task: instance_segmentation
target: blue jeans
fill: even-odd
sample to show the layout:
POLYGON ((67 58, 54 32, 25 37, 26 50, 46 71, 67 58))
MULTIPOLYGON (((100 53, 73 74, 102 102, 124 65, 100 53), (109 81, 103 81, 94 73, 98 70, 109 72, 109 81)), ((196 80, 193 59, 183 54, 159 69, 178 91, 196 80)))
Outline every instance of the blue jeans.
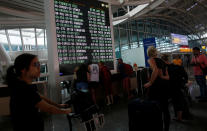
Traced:
POLYGON ((204 75, 198 75, 200 76, 195 76, 196 81, 200 88, 200 91, 201 97, 206 97, 207 95, 207 90, 206 83, 206 79, 204 75))

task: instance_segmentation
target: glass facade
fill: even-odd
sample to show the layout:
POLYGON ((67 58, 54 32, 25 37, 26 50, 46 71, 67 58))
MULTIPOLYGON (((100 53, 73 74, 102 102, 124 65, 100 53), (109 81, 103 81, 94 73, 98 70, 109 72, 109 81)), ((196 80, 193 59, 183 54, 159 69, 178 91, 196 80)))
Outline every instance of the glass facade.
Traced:
POLYGON ((8 40, 6 36, 6 31, 4 30, 0 30, 0 44, 2 44, 4 48, 5 48, 8 52, 9 50, 8 40))
POLYGON ((130 21, 114 26, 114 32, 115 50, 116 58, 120 58, 121 57, 120 53, 124 50, 135 48, 143 47, 143 39, 155 37, 156 41, 156 44, 158 51, 163 52, 170 52, 174 51, 179 50, 179 46, 171 44, 171 40, 170 35, 172 33, 182 34, 186 34, 187 33, 177 26, 168 22, 160 20, 148 19, 142 19, 140 20, 136 20, 130 21))
POLYGON ((29 51, 40 50, 47 49, 46 31, 45 29, 29 28, 24 28, 20 29, 14 29, 0 30, 0 44, 2 44, 6 51, 29 51))

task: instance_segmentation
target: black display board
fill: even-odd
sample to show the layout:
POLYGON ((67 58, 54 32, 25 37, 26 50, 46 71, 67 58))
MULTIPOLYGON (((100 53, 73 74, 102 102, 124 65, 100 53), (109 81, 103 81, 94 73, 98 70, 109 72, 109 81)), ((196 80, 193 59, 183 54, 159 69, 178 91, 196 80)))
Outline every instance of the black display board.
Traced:
POLYGON ((110 69, 114 69, 113 58, 113 53, 111 33, 109 13, 109 7, 107 3, 102 2, 94 0, 54 0, 55 19, 56 25, 57 46, 58 52, 58 58, 60 70, 60 75, 68 75, 73 74, 74 68, 82 63, 86 63, 90 61, 94 63, 98 63, 99 61, 103 61, 110 69))

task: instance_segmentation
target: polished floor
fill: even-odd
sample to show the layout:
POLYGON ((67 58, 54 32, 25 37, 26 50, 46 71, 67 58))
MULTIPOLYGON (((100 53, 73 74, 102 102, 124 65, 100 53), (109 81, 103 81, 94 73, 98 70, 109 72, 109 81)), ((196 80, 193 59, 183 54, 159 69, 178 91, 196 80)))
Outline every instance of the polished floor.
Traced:
MULTIPOLYGON (((170 131, 207 131, 207 102, 200 102, 194 101, 196 102, 193 102, 190 108, 190 111, 193 117, 189 120, 185 120, 182 122, 171 121, 170 131)), ((103 127, 104 128, 99 129, 99 131, 128 131, 128 123, 127 106, 127 102, 120 99, 119 103, 116 104, 110 107, 105 108, 103 112, 105 116, 105 123, 103 127)), ((49 115, 45 117, 45 131, 69 131, 69 125, 67 119, 65 115, 49 115)), ((2 117, 1 115, 0 120, 0 131, 12 131, 11 127, 10 118, 7 116, 2 117)), ((73 131, 84 131, 83 125, 77 120, 72 120, 73 126, 73 131)), ((171 116, 173 116, 173 112, 171 108, 171 116)))

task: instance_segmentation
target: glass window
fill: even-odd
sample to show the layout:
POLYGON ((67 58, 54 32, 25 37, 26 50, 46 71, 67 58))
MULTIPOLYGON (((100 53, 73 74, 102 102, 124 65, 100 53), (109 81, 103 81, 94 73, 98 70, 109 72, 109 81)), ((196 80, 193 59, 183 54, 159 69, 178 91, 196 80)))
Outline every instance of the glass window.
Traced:
POLYGON ((20 47, 17 45, 11 45, 12 51, 20 51, 20 47))
POLYGON ((2 44, 6 51, 9 51, 9 47, 7 39, 5 32, 5 30, 0 30, 0 44, 2 44))
POLYGON ((125 50, 129 49, 129 45, 127 44, 125 44, 121 46, 121 50, 125 50))
POLYGON ((120 38, 121 50, 129 49, 129 41, 127 33, 127 30, 121 29, 120 30, 120 38))
POLYGON ((7 31, 9 32, 8 33, 10 40, 11 44, 14 45, 22 45, 20 36, 20 32, 19 29, 11 29, 7 31))
POLYGON ((152 31, 151 28, 151 24, 148 22, 146 23, 146 27, 145 31, 149 33, 153 32, 152 31))
POLYGON ((165 35, 169 35, 169 27, 168 26, 164 26, 164 33, 165 35))
POLYGON ((121 52, 119 51, 115 51, 115 54, 116 58, 121 58, 121 52))
POLYGON ((44 40, 45 38, 44 42, 45 40, 45 47, 47 50, 47 34, 45 29, 45 35, 44 40))
POLYGON ((137 48, 138 46, 138 42, 132 42, 131 44, 131 48, 137 48))
POLYGON ((144 33, 143 32, 139 32, 139 46, 143 46, 143 40, 145 37, 144 38, 144 33))
POLYGON ((35 50, 36 48, 35 39, 35 35, 34 28, 25 28, 27 29, 22 29, 22 33, 24 45, 24 50, 35 50))
POLYGON ((119 43, 120 45, 119 33, 119 29, 114 27, 114 36, 115 50, 116 58, 119 58, 120 54, 119 56, 120 52, 120 47, 119 43))
POLYGON ((6 37, 5 30, 0 30, 0 43, 4 44, 8 44, 7 38, 6 37))
POLYGON ((131 29, 131 25, 130 22, 126 22, 126 29, 131 29))
POLYGON ((11 44, 12 51, 18 51, 22 50, 22 42, 20 37, 20 33, 19 29, 11 29, 7 31, 9 32, 8 33, 11 44))
POLYGON ((139 47, 143 47, 144 45, 143 46, 143 41, 139 41, 139 47))
POLYGON ((146 37, 144 38, 152 38, 152 35, 150 33, 146 33, 145 35, 146 37))
POLYGON ((160 46, 161 36, 157 36, 156 39, 156 44, 160 46))
POLYGON ((159 25, 154 23, 151 25, 152 29, 152 33, 156 34, 159 33, 159 25))
POLYGON ((3 44, 3 48, 4 47, 6 51, 9 51, 9 45, 7 44, 3 44))
POLYGON ((115 45, 115 51, 120 51, 120 49, 119 45, 115 45))
POLYGON ((164 27, 163 25, 160 25, 160 34, 164 35, 165 34, 164 27))
POLYGON ((119 43, 120 39, 119 38, 119 29, 117 28, 112 29, 114 30, 114 41, 115 43, 119 43))
POLYGON ((134 20, 130 22, 131 28, 133 30, 137 30, 137 22, 138 21, 134 20))
POLYGON ((139 32, 139 40, 143 40, 145 37, 143 32, 139 32))
POLYGON ((173 26, 172 25, 168 28, 171 34, 172 32, 173 34, 173 26))
POLYGON ((140 31, 144 32, 144 25, 143 21, 138 21, 138 31, 140 31))
POLYGON ((120 29, 120 41, 121 45, 128 44, 129 43, 128 38, 127 31, 123 29, 120 29))
POLYGON ((119 24, 119 27, 125 29, 127 28, 127 23, 122 23, 124 24, 119 24))
POLYGON ((151 19, 152 22, 155 23, 157 22, 156 19, 151 19))
POLYGON ((138 40, 138 32, 134 31, 132 31, 130 38, 130 42, 137 42, 138 40))
POLYGON ((116 58, 121 58, 121 55, 120 48, 119 44, 115 44, 115 54, 116 58))
POLYGON ((173 28, 173 32, 178 34, 178 29, 179 28, 175 27, 173 28))
POLYGON ((45 49, 46 48, 45 45, 44 33, 45 33, 44 29, 36 29, 37 43, 37 48, 41 50, 41 49, 45 49))

